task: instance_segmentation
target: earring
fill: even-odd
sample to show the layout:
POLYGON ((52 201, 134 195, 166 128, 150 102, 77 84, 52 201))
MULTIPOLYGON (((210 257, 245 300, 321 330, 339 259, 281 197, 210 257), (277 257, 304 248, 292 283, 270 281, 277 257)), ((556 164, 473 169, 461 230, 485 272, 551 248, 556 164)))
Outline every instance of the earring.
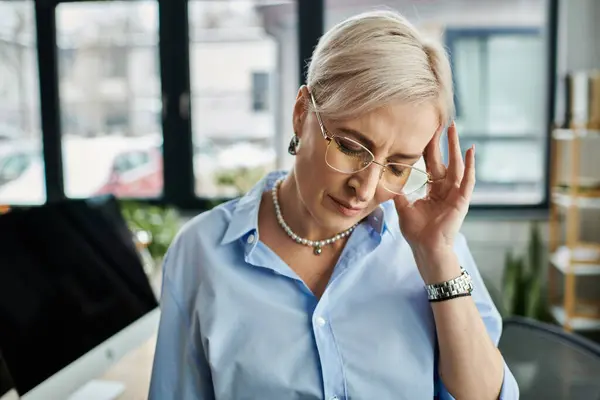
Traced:
POLYGON ((297 134, 294 134, 289 144, 288 151, 289 154, 293 155, 297 155, 298 151, 300 147, 300 139, 297 134))

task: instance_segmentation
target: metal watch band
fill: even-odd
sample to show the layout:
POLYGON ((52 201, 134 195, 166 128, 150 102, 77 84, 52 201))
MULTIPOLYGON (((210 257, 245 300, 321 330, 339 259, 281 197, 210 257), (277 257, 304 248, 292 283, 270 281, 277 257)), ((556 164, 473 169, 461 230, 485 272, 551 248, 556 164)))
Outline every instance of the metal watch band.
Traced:
POLYGON ((473 290, 473 286, 471 277, 465 269, 461 266, 461 275, 457 277, 447 281, 439 283, 426 285, 427 296, 429 301, 434 302, 453 299, 459 297, 467 296, 471 294, 473 290))

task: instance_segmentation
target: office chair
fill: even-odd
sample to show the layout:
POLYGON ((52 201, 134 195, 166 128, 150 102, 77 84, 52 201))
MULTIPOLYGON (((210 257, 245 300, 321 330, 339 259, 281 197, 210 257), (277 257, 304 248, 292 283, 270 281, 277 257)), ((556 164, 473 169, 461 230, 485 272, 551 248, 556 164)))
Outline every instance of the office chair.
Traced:
POLYGON ((504 321, 503 332, 499 345, 501 351, 507 364, 518 382, 521 394, 521 400, 547 399, 560 400, 600 400, 600 345, 578 335, 567 332, 560 327, 520 317, 510 317, 504 321))

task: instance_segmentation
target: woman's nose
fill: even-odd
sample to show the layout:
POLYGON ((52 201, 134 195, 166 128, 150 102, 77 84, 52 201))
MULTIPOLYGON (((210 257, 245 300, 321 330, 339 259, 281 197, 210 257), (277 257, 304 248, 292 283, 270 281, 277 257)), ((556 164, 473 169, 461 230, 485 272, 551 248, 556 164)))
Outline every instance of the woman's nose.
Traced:
POLYGON ((382 172, 383 171, 382 166, 373 163, 364 170, 357 173, 351 178, 349 184, 354 189, 357 199, 361 202, 369 202, 374 196, 377 189, 382 172))

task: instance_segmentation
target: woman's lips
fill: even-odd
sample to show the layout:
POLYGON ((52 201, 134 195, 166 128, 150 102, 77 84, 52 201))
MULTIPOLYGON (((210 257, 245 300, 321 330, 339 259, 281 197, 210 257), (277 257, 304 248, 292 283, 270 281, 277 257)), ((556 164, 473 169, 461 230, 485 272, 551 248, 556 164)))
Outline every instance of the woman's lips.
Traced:
POLYGON ((353 217, 358 215, 363 211, 365 207, 361 207, 353 206, 348 203, 339 200, 331 196, 329 196, 336 207, 337 210, 343 215, 349 217, 353 217))

